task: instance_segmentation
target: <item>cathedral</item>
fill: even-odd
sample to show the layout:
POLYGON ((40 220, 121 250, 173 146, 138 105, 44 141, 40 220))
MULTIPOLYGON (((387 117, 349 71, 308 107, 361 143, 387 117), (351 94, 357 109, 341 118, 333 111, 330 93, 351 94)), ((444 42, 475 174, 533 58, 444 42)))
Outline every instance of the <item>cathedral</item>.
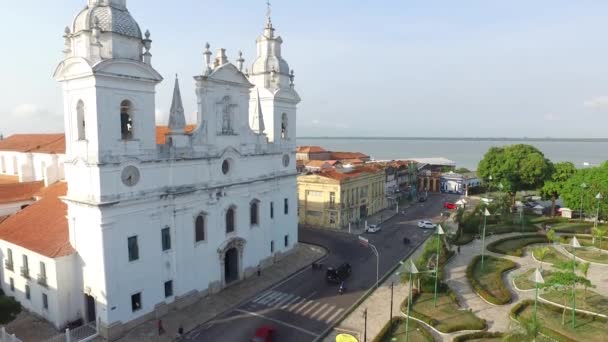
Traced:
POLYGON ((64 57, 53 74, 63 90, 65 130, 64 172, 67 189, 60 199, 67 208, 62 215, 67 221, 66 247, 59 256, 63 260, 44 271, 54 272, 55 290, 47 299, 56 304, 54 318, 48 304, 44 316, 57 326, 81 318, 87 322, 95 322, 100 335, 113 340, 143 321, 161 316, 173 307, 182 307, 253 275, 291 251, 298 243, 295 145, 296 131, 296 109, 300 99, 294 87, 294 73, 282 57, 282 38, 275 32, 269 12, 262 34, 256 39, 257 55, 248 71, 240 51, 233 63, 229 61, 226 50, 220 48, 213 53, 207 43, 199 71, 194 77, 197 100, 197 120, 192 126, 186 123, 178 79, 175 83, 167 127, 155 127, 155 88, 164 79, 153 66, 151 33, 141 29, 128 10, 126 0, 88 0, 87 5, 64 31, 64 57))

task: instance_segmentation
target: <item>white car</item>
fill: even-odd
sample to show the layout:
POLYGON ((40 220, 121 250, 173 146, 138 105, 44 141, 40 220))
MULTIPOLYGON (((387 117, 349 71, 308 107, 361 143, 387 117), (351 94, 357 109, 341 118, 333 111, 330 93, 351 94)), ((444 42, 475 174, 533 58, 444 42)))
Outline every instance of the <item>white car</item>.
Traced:
POLYGON ((430 221, 426 220, 422 220, 418 222, 418 226, 419 228, 428 229, 433 229, 437 227, 435 226, 438 226, 430 221))
POLYGON ((367 233, 375 233, 380 231, 381 230, 381 226, 380 225, 372 224, 373 225, 369 225, 366 230, 367 233))

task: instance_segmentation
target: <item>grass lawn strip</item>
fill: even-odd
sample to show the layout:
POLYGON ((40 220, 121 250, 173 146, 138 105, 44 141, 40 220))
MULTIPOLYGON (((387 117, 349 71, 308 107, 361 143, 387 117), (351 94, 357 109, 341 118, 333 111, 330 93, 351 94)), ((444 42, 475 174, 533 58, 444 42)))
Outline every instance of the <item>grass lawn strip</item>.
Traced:
POLYGON ((453 342, 470 342, 477 341, 482 342, 480 341, 487 342, 498 342, 503 340, 503 333, 497 332, 490 332, 484 331, 482 332, 477 332, 458 336, 453 339, 453 342))
MULTIPOLYGON (((588 247, 593 247, 600 248, 600 243, 599 239, 596 239, 594 244, 591 236, 583 235, 577 235, 577 238, 581 246, 588 247)), ((560 235, 559 237, 561 242, 565 244, 570 244, 573 235, 560 235)), ((608 253, 608 238, 603 238, 601 244, 602 250, 607 251, 608 253)))
POLYGON ((503 273, 515 268, 516 264, 511 260, 489 256, 485 256, 485 264, 483 270, 481 263, 481 256, 476 256, 467 267, 466 275, 471 285, 476 292, 487 301, 496 305, 503 305, 511 302, 512 294, 505 285, 502 278, 503 273))
MULTIPOLYGON (((603 296, 587 288, 585 299, 585 291, 581 288, 577 288, 576 293, 576 307, 579 309, 601 314, 608 315, 608 297, 603 296)), ((572 305, 571 298, 571 290, 549 290, 540 292, 539 296, 545 299, 558 304, 570 306, 572 305)))
MULTIPOLYGON (((535 290, 535 284, 533 280, 534 276, 535 269, 531 269, 527 271, 514 277, 514 282, 516 286, 519 290, 535 290)), ((547 270, 543 270, 542 274, 545 279, 549 278, 552 272, 547 270)))
POLYGON ((549 241, 545 236, 539 235, 525 235, 523 236, 518 236, 502 239, 494 242, 488 245, 487 248, 488 250, 496 253, 510 255, 519 257, 523 256, 523 248, 529 245, 536 244, 544 243, 548 243, 549 241))
MULTIPOLYGON (((433 298, 433 293, 422 293, 414 296, 414 302, 411 309, 411 316, 421 320, 443 333, 448 333, 465 330, 480 330, 485 329, 486 325, 485 321, 479 318, 470 311, 461 309, 453 296, 451 296, 446 293, 438 293, 437 307, 434 307, 433 298)), ((407 299, 402 307, 404 313, 406 311, 407 299)))
MULTIPOLYGON (((539 302, 538 307, 538 321, 542 323, 541 332, 559 341, 578 341, 585 342, 600 341, 605 336, 602 332, 606 331, 607 320, 597 316, 588 315, 580 313, 576 313, 576 327, 574 331, 571 327, 571 312, 566 309, 565 324, 562 326, 562 308, 539 302)), ((533 319, 534 303, 532 300, 527 300, 517 304, 512 310, 512 316, 519 321, 522 317, 530 321, 533 319)))
MULTIPOLYGON (((387 321, 387 325, 376 338, 371 341, 373 342, 385 342, 400 341, 405 342, 406 340, 405 331, 406 323, 405 318, 395 318, 392 323, 392 327, 387 321)), ((434 342, 434 338, 424 325, 414 320, 409 320, 409 337, 410 341, 434 342)))
MULTIPOLYGON (((596 250, 581 248, 576 249, 576 257, 592 262, 597 263, 604 264, 608 264, 608 253, 604 252, 600 253, 596 250)), ((567 246, 563 247, 569 252, 572 253, 572 248, 567 246)))
MULTIPOLYGON (((565 255, 559 251, 554 248, 556 247, 550 247, 550 251, 547 254, 543 260, 543 264, 547 263, 550 264, 554 264, 554 265, 559 263, 571 261, 571 258, 569 258, 565 255)), ((539 261, 540 261, 539 257, 537 255, 537 251, 533 247, 533 254, 535 259, 539 261)))

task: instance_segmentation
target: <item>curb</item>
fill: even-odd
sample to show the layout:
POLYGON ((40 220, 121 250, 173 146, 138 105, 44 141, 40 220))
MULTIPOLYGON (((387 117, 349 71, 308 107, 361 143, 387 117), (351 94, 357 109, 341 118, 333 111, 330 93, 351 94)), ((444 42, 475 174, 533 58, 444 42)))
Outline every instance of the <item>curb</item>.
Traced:
MULTIPOLYGON (((608 315, 597 313, 590 311, 578 309, 575 309, 575 312, 578 312, 586 314, 604 318, 608 318, 608 315)), ((538 297, 540 301, 541 301, 548 304, 562 308, 565 308, 571 310, 571 307, 565 307, 564 305, 557 303, 553 302, 543 298, 539 295, 538 297)))
POLYGON ((574 256, 577 260, 594 265, 604 267, 608 267, 608 264, 603 263, 599 263, 587 260, 574 255, 570 252, 565 249, 563 245, 560 245, 561 248, 562 246, 563 251, 564 252, 560 251, 562 254, 566 254, 571 258, 574 256))
MULTIPOLYGON (((377 288, 372 285, 358 300, 349 307, 337 318, 332 326, 330 326, 320 333, 318 337, 312 341, 314 342, 319 342, 328 335, 330 331, 334 329, 338 325, 350 314, 366 300, 377 288)), ((396 269, 400 267, 401 263, 395 263, 397 264, 387 271, 377 282, 379 285, 385 281, 396 269)), ((428 239, 433 235, 429 235, 429 236, 418 244, 409 254, 404 257, 401 261, 404 261, 411 257, 411 255, 418 250, 418 248, 428 241, 428 239)))
MULTIPOLYGON (((415 317, 410 315, 409 318, 414 320, 420 323, 442 336, 447 336, 455 334, 464 334, 477 332, 488 331, 486 326, 486 329, 478 330, 462 330, 446 333, 440 331, 435 328, 427 323, 415 317)), ((407 317, 407 313, 402 312, 401 313, 403 317, 407 317)), ((487 322, 486 325, 487 326, 487 322)))

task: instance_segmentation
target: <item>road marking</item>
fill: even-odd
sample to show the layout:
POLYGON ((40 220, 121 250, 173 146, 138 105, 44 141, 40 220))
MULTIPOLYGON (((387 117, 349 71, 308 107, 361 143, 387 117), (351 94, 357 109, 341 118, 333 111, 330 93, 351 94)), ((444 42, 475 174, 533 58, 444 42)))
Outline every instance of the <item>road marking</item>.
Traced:
POLYGON ((327 309, 322 315, 317 318, 317 320, 321 321, 321 320, 335 309, 335 306, 333 305, 327 309))
POLYGON ((315 302, 314 302, 312 306, 302 313, 303 316, 305 316, 310 312, 317 306, 321 303, 315 302))
POLYGON ((329 304, 325 303, 323 305, 319 307, 319 309, 312 314, 310 316, 311 319, 315 319, 313 318, 317 315, 327 307, 329 306, 327 305, 329 304))
POLYGON ((268 291, 266 292, 252 300, 252 302, 257 303, 263 299, 263 298, 268 296, 272 294, 275 291, 268 291))
POLYGON ((262 318, 288 327, 297 330, 315 337, 315 338, 320 336, 319 335, 315 333, 297 326, 288 323, 275 319, 261 315, 256 313, 243 310, 239 309, 234 310, 236 311, 253 316, 262 318))
POLYGON ((288 294, 279 292, 279 295, 274 298, 266 303, 267 306, 272 306, 274 302, 275 303, 281 300, 288 294))
POLYGON ((280 309, 284 309, 288 307, 290 304, 295 302, 299 300, 302 297, 297 296, 293 296, 293 298, 286 302, 280 308, 280 309))
POLYGON ((257 303, 264 305, 265 305, 270 301, 280 294, 279 292, 271 291, 273 292, 272 295, 266 297, 262 300, 257 303))
POLYGON ((289 301, 295 295, 291 294, 286 295, 284 298, 277 302, 272 305, 273 307, 278 308, 284 303, 287 301, 289 301))
POLYGON ((297 302, 294 303, 286 310, 291 312, 297 308, 297 307, 306 302, 306 299, 300 297, 297 302))
POLYGON ((330 323, 344 311, 344 309, 340 308, 331 316, 326 320, 326 323, 330 323))
POLYGON ((309 305, 313 303, 312 301, 308 301, 304 302, 305 304, 295 311, 296 314, 298 314, 298 313, 309 305))

